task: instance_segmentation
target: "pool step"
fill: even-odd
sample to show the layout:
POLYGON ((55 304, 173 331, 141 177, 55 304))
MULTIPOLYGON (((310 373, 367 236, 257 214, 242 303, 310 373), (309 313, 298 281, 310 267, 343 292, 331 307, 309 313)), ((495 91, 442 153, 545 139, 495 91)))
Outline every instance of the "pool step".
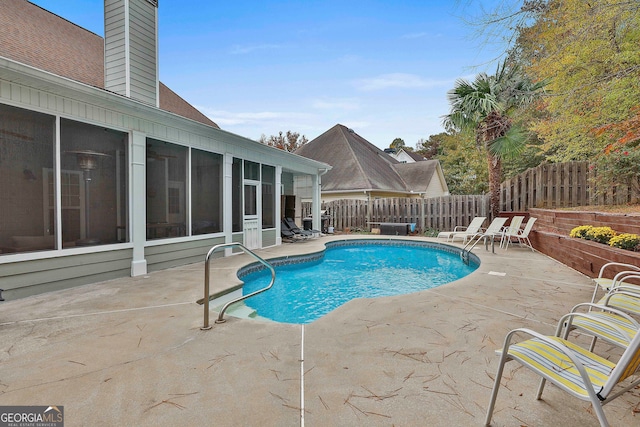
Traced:
POLYGON ((257 314, 256 310, 252 308, 247 306, 243 303, 239 303, 230 306, 226 312, 228 314, 235 317, 242 318, 256 318, 257 314))

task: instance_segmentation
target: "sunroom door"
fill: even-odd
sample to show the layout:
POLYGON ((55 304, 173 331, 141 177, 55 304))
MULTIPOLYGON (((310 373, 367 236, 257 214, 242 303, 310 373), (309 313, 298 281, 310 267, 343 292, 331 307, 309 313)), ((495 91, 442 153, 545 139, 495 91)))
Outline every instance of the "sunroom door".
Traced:
POLYGON ((260 182, 253 182, 247 183, 245 180, 244 191, 244 245, 249 249, 257 249, 261 247, 261 222, 259 216, 261 200, 261 194, 259 190, 260 182))

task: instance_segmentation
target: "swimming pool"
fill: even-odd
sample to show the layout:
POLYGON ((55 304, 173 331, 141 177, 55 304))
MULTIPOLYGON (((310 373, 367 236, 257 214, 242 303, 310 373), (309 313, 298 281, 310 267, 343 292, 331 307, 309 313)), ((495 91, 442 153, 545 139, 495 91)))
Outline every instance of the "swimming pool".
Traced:
MULTIPOLYGON (((461 278, 473 272, 479 265, 479 259, 472 253, 469 266, 461 261, 458 248, 436 243, 398 240, 367 239, 363 240, 350 240, 327 243, 326 251, 309 255, 270 260, 276 271, 276 281, 270 290, 245 300, 245 304, 256 311, 258 316, 284 323, 307 324, 319 318, 354 298, 370 298, 406 294, 435 287, 461 278)), ((238 276, 244 283, 242 291, 245 295, 268 285, 271 277, 269 272, 257 265, 251 265, 239 272, 238 276)))

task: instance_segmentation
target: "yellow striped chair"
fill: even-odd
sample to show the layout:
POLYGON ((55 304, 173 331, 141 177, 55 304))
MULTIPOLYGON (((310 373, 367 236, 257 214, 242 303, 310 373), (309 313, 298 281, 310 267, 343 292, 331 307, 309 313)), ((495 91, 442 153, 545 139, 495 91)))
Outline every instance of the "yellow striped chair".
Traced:
POLYGON ((612 392, 620 383, 635 374, 640 364, 640 334, 636 334, 624 351, 617 363, 606 359, 577 345, 557 336, 546 336, 528 329, 521 328, 513 330, 507 334, 503 349, 497 352, 501 355, 485 423, 486 427, 490 425, 505 364, 510 361, 516 361, 542 377, 536 398, 540 400, 546 381, 550 381, 562 390, 579 399, 591 402, 601 426, 609 426, 603 409, 604 405, 640 384, 640 379, 636 378, 614 394, 612 392), (510 342, 517 334, 523 334, 532 338, 516 343, 510 342))
POLYGON ((591 336, 594 337, 589 350, 593 351, 597 339, 602 338, 603 340, 619 347, 626 348, 640 329, 640 323, 635 319, 625 312, 609 306, 590 303, 582 303, 573 307, 571 312, 562 317, 558 323, 558 327, 556 331, 556 336, 561 336, 565 339, 568 339, 569 333, 574 330, 578 330, 591 336), (581 312, 580 309, 586 309, 588 312, 581 312))
POLYGON ((609 290, 605 296, 600 299, 597 304, 613 307, 636 316, 640 316, 640 286, 625 283, 627 279, 635 279, 640 280, 640 275, 638 274, 627 276, 616 283, 615 287, 609 290))
POLYGON ((595 302, 599 288, 606 292, 615 287, 618 281, 622 280, 625 276, 632 275, 636 275, 640 273, 640 267, 630 264, 615 262, 609 262, 602 266, 597 277, 593 279, 595 283, 594 291, 593 293, 591 302, 595 302), (612 275, 613 273, 607 273, 607 269, 610 272, 614 269, 617 273, 611 278, 605 277, 607 274, 612 275))

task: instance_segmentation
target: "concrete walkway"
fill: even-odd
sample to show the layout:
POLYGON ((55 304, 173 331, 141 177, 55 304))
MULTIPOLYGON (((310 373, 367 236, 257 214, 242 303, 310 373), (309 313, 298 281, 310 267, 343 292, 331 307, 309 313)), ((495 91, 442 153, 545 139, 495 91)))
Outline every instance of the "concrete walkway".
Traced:
MULTIPOLYGON (((66 427, 87 426, 315 426, 482 426, 498 360, 495 352, 510 329, 523 326, 552 335, 557 319, 578 302, 588 301, 593 290, 590 279, 545 256, 523 248, 513 247, 492 253, 480 248, 473 250, 483 261, 476 273, 447 285, 409 295, 352 301, 310 325, 302 326, 226 317, 229 321, 202 332, 203 308, 194 302, 203 296, 203 264, 190 265, 138 277, 121 279, 0 303, 0 405, 64 405, 66 427)), ((494 426, 598 426, 590 406, 548 386, 541 401, 535 400, 538 377, 512 363, 506 369, 494 417, 494 426)), ((640 425, 640 391, 636 390, 604 407, 612 426, 640 425)), ((241 254, 212 262, 212 292, 236 284, 235 269, 252 259, 241 254)), ((321 250, 327 241, 344 237, 333 236, 257 251, 264 258, 321 250)), ((598 351, 615 352, 611 347, 599 343, 598 351)), ((212 322, 218 314, 211 311, 212 322)))

